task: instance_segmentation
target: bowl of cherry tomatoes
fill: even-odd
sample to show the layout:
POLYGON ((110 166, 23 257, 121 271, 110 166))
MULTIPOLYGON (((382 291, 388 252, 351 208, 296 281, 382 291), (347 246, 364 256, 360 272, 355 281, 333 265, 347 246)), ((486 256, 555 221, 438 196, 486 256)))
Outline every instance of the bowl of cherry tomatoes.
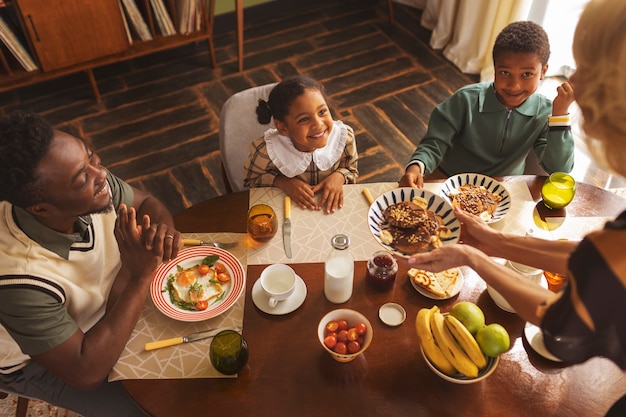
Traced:
POLYGON ((339 362, 349 362, 353 360, 367 349, 371 343, 373 336, 373 330, 370 322, 363 314, 351 309, 337 309, 329 312, 322 317, 318 325, 318 338, 323 348, 330 354, 332 358, 339 362))

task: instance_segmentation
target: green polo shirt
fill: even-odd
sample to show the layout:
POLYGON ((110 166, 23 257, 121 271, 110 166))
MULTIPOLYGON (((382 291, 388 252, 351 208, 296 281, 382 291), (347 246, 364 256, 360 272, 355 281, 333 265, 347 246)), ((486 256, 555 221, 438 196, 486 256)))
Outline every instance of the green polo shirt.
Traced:
POLYGON ((480 83, 463 87, 435 108, 431 115, 427 131, 408 164, 420 161, 424 164, 426 174, 433 172, 438 167, 448 175, 470 172, 493 176, 516 175, 523 174, 527 153, 532 150, 536 153, 539 164, 549 173, 557 171, 568 172, 572 171, 574 160, 574 144, 572 132, 568 129, 548 128, 548 119, 552 112, 552 101, 540 94, 533 94, 526 101, 516 108, 509 110, 497 100, 493 83, 480 83))

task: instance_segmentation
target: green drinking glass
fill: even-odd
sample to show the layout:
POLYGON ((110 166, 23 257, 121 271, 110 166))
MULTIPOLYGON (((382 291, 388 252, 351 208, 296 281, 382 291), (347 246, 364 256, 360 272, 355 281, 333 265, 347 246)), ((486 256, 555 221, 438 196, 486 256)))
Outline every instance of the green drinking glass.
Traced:
POLYGON ((232 375, 238 373, 247 363, 249 353, 247 344, 242 335, 232 330, 226 330, 217 334, 213 339, 210 345, 210 350, 209 354, 211 363, 216 370, 226 375, 232 375))
POLYGON ((575 180, 568 174, 561 172, 554 172, 545 181, 542 187, 541 193, 544 205, 550 209, 561 209, 570 204, 574 197, 576 188, 575 180))

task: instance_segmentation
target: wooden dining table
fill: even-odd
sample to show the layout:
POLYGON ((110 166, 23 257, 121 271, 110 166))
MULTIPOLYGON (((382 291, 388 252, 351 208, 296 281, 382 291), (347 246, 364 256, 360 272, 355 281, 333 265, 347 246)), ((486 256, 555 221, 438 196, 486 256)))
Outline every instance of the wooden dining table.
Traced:
MULTIPOLYGON (((243 334, 249 346, 249 362, 236 378, 178 379, 129 379, 122 382, 132 396, 151 416, 423 416, 563 416, 603 416, 614 402, 626 394, 626 376, 616 365, 604 358, 595 358, 580 364, 569 366, 543 358, 533 350, 523 336, 525 323, 517 315, 505 312, 492 301, 481 278, 469 268, 462 267, 465 282, 459 294, 451 299, 440 301, 424 297, 413 288, 407 277, 408 264, 400 258, 397 279, 391 290, 382 292, 371 288, 365 280, 366 261, 355 262, 353 295, 347 303, 336 305, 326 300, 323 293, 324 263, 295 263, 290 265, 306 283, 307 295, 303 305, 287 315, 269 315, 257 308, 251 298, 251 288, 267 265, 247 265, 243 334), (463 299, 475 302, 484 310, 487 323, 500 322, 511 336, 511 348, 503 354, 495 372, 481 382, 465 385, 448 382, 436 375, 427 365, 421 354, 415 328, 415 317, 419 309, 436 305, 444 312, 463 299), (321 346, 317 336, 318 323, 324 314, 336 308, 350 308, 365 314, 373 326, 373 340, 369 348, 351 363, 337 363, 321 346), (377 317, 380 305, 392 301, 403 306, 407 313, 406 322, 394 328, 385 324, 377 317)), ((176 227, 182 232, 244 232, 250 195, 248 191, 218 197, 191 207, 175 216, 176 227)), ((600 188, 580 182, 573 204, 558 212, 542 211, 544 216, 613 217, 626 209, 626 200, 600 188)), ((534 202, 539 202, 543 176, 500 177, 501 182, 526 181, 534 202)))

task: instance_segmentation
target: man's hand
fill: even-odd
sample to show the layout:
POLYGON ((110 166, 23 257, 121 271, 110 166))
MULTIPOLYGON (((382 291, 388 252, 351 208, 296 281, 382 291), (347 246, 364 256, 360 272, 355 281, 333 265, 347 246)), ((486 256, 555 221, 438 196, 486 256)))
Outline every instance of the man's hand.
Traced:
POLYGON ((162 224, 151 223, 151 219, 149 215, 144 215, 142 219, 142 225, 141 227, 144 243, 147 250, 151 250, 153 254, 161 259, 164 263, 175 258, 183 244, 181 233, 171 226, 167 224, 162 224))
POLYGON ((135 208, 121 204, 119 209, 115 227, 115 236, 117 240, 123 267, 127 270, 132 278, 139 277, 151 277, 157 267, 162 255, 163 249, 162 241, 160 247, 154 245, 154 235, 150 243, 150 248, 143 236, 143 229, 146 225, 149 230, 151 226, 149 216, 144 215, 144 224, 138 227, 135 208))

